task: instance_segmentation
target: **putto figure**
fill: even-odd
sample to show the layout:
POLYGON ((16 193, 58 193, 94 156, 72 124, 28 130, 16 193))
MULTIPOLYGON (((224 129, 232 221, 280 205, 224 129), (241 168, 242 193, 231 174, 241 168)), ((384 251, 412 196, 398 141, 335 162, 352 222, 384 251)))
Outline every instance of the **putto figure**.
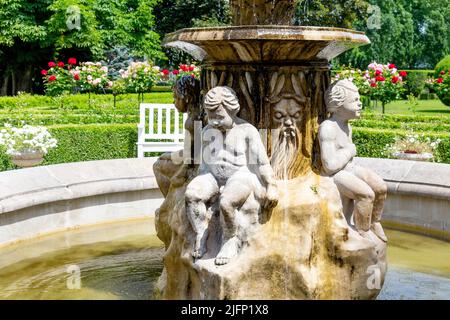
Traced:
POLYGON ((344 203, 349 202, 354 211, 346 214, 353 214, 354 223, 357 230, 363 237, 370 238, 368 233, 371 229, 381 240, 388 241, 380 222, 387 193, 387 187, 383 179, 371 170, 354 164, 353 159, 356 155, 356 148, 352 140, 352 130, 348 120, 360 118, 362 105, 357 87, 350 80, 341 80, 332 85, 325 94, 325 99, 327 110, 332 116, 320 125, 319 132, 319 139, 321 148, 323 169, 325 174, 333 177, 344 203))
POLYGON ((237 255, 243 239, 238 233, 239 227, 236 217, 237 213, 250 197, 254 197, 266 211, 277 205, 278 193, 273 171, 259 133, 255 127, 243 120, 237 117, 240 107, 236 93, 230 87, 215 87, 207 93, 204 103, 204 107, 207 113, 208 123, 203 130, 203 157, 198 176, 191 181, 187 187, 186 194, 187 215, 196 235, 193 258, 201 258, 206 252, 206 245, 208 225, 211 215, 208 205, 218 199, 222 223, 222 247, 215 260, 216 265, 226 264, 237 255))

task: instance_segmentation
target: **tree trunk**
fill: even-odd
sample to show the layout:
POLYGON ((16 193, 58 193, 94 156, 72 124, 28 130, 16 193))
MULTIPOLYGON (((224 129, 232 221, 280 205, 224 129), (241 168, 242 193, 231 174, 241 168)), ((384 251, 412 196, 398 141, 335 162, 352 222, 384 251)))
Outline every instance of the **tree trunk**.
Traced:
POLYGON ((30 93, 31 91, 31 86, 32 70, 32 66, 28 65, 21 73, 17 75, 17 82, 16 86, 17 92, 25 92, 30 93))
POLYGON ((386 103, 382 102, 382 112, 383 116, 385 113, 385 104, 386 103))
POLYGON ((11 74, 11 93, 13 96, 16 95, 16 78, 15 71, 12 71, 11 74))
POLYGON ((9 78, 10 78, 8 73, 5 73, 3 76, 2 86, 1 87, 0 92, 0 96, 4 96, 8 95, 8 90, 9 78))

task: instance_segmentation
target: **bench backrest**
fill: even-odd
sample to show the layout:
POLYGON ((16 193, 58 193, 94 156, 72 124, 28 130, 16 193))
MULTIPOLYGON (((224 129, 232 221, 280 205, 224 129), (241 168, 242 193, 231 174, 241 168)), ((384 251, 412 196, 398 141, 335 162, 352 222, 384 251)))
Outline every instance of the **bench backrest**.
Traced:
POLYGON ((174 104, 140 104, 140 123, 139 125, 143 131, 138 139, 142 142, 144 141, 149 142, 152 140, 171 140, 167 143, 178 143, 184 140, 184 124, 187 118, 187 114, 182 114, 175 108, 174 104))

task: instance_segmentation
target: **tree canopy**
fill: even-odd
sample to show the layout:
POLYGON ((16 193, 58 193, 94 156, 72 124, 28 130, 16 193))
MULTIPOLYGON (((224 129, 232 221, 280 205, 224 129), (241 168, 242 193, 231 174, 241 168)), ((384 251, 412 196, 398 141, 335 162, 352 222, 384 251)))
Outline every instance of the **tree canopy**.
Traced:
POLYGON ((59 58, 63 59, 69 56, 75 56, 85 59, 98 59, 104 56, 104 52, 116 46, 126 46, 134 56, 154 59, 163 57, 160 45, 159 35, 153 30, 155 21, 153 14, 153 8, 160 0, 11 0, 0 0, 0 72, 3 78, 1 84, 2 94, 29 91, 32 85, 31 81, 33 77, 38 78, 39 69, 45 66, 47 60, 59 58))
POLYGON ((355 28, 365 32, 372 42, 372 44, 361 48, 355 49, 344 55, 338 61, 342 63, 348 63, 362 68, 374 60, 385 63, 390 62, 396 63, 401 68, 407 69, 426 68, 433 69, 437 62, 445 56, 450 53, 450 25, 448 17, 450 13, 450 2, 437 0, 370 0, 371 4, 379 7, 379 12, 373 11, 373 15, 379 14, 380 23, 379 27, 367 22, 371 20, 359 20, 354 23, 355 28))
POLYGON ((368 2, 364 0, 300 0, 298 4, 295 19, 295 24, 305 26, 322 26, 335 27, 352 28, 354 21, 365 20, 367 14, 368 2))
MULTIPOLYGON (((114 48, 124 48, 132 57, 144 57, 161 62, 165 58, 160 39, 170 32, 183 28, 199 26, 226 25, 230 23, 228 0, 18 0, 0 0, 0 94, 14 94, 20 91, 29 91, 42 85, 39 72, 50 59, 66 59, 70 56, 76 56, 79 60, 102 59, 114 48)), ((373 61, 392 62, 404 69, 425 68, 433 69, 437 62, 450 53, 450 1, 434 0, 299 0, 294 24, 304 25, 354 28, 365 32, 372 41, 371 45, 355 49, 338 58, 335 62, 363 68, 373 61)), ((188 58, 184 55, 170 53, 170 61, 173 65, 188 58)))

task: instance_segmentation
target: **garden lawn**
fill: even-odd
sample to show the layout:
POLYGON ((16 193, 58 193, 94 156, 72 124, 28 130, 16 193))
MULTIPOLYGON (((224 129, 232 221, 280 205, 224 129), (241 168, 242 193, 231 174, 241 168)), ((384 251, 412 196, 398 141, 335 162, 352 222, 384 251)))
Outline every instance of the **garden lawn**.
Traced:
MULTIPOLYGON (((450 117, 450 107, 446 106, 439 100, 417 100, 418 105, 413 107, 413 104, 406 100, 398 100, 390 103, 386 105, 386 113, 389 114, 415 115, 432 116, 445 116, 450 117)), ((377 113, 381 113, 381 103, 378 103, 378 108, 374 110, 377 113)))

